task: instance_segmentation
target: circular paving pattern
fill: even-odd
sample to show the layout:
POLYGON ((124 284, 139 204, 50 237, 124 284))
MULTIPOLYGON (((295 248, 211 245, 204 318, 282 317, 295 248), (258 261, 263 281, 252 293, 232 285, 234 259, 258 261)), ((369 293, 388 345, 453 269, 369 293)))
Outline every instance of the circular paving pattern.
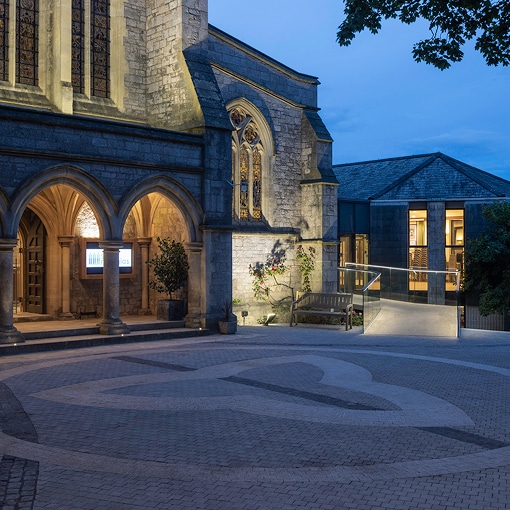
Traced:
POLYGON ((4 360, 0 377, 4 385, 4 398, 20 405, 9 421, 18 423, 18 430, 2 425, 0 449, 5 459, 23 459, 30 467, 19 468, 22 472, 44 466, 85 473, 199 483, 351 483, 452 475, 510 465, 509 414, 501 403, 508 394, 510 369, 467 356, 454 357, 452 347, 403 349, 402 344, 359 348, 318 345, 269 345, 264 335, 237 335, 235 345, 227 342, 193 341, 105 348, 34 356, 4 360))

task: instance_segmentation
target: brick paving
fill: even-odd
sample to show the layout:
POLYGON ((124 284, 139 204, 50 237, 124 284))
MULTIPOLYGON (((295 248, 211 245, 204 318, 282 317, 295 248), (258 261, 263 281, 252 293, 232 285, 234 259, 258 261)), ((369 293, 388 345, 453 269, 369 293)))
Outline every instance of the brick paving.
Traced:
POLYGON ((464 331, 460 338, 430 338, 363 335, 325 327, 240 327, 236 336, 215 336, 0 357, 0 509, 28 509, 179 509, 235 510, 245 509, 510 509, 510 333, 464 331))

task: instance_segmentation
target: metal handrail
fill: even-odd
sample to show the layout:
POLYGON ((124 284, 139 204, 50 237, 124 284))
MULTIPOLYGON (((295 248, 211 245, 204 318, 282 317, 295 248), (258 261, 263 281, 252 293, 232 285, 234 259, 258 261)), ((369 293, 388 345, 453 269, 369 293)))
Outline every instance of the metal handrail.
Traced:
MULTIPOLYGON (((381 277, 381 273, 379 272, 375 274, 375 275, 361 290, 362 293, 365 293, 373 283, 375 283, 381 277)), ((371 271, 367 271, 365 272, 369 272, 371 271)))
MULTIPOLYGON (((456 275, 456 287, 457 291, 460 291, 460 272, 458 269, 452 270, 431 270, 418 268, 414 267, 410 268, 403 268, 388 266, 384 266, 368 264, 362 264, 349 262, 345 262, 345 268, 356 267, 360 267, 382 269, 394 270, 410 272, 414 273, 415 275, 419 272, 422 273, 445 274, 456 275)), ((360 271, 369 271, 368 269, 360 271)))

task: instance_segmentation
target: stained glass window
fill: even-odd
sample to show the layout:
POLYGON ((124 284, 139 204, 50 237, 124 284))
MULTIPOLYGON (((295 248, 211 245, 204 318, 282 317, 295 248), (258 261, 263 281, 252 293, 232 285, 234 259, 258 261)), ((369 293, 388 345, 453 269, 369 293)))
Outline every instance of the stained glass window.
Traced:
POLYGON ((243 108, 235 108, 230 111, 230 118, 232 125, 235 129, 233 133, 233 160, 232 181, 234 186, 233 197, 233 219, 240 221, 262 221, 262 178, 263 146, 260 138, 259 129, 255 120, 243 108))
POLYGON ((240 180, 239 184, 240 188, 239 193, 240 198, 239 201, 240 206, 239 217, 240 221, 245 221, 249 220, 249 196, 247 186, 248 181, 249 177, 249 172, 250 160, 248 150, 244 147, 242 147, 240 155, 240 180))
POLYGON ((71 64, 73 89, 75 93, 84 93, 84 73, 85 39, 85 15, 84 0, 72 0, 72 60, 71 64))
POLYGON ((258 220, 262 220, 261 201, 261 191, 262 171, 261 154, 258 148, 255 148, 253 152, 253 161, 252 184, 252 213, 253 219, 258 220))
POLYGON ((109 32, 110 28, 109 9, 109 0, 92 0, 91 9, 91 95, 99 97, 109 97, 110 87, 109 79, 110 55, 110 47, 109 32))
MULTIPOLYGON (((71 79, 74 92, 105 98, 110 97, 110 0, 71 0, 72 11, 71 26, 71 79)), ((41 0, 15 0, 9 5, 9 0, 0 0, 0 81, 12 81, 27 85, 38 85, 39 32, 40 15, 39 10, 41 0), (16 44, 9 48, 9 30, 16 44), (16 76, 9 76, 10 69, 14 70, 16 76), (12 22, 9 18, 11 10, 12 22), (9 61, 14 64, 10 68, 9 61)))
POLYGON ((39 22, 38 15, 38 0, 17 0, 16 23, 17 21, 16 42, 16 82, 29 85, 38 85, 38 26, 39 22))
POLYGON ((9 9, 8 0, 0 0, 0 80, 4 81, 8 81, 8 52, 9 48, 8 43, 8 13, 9 9))

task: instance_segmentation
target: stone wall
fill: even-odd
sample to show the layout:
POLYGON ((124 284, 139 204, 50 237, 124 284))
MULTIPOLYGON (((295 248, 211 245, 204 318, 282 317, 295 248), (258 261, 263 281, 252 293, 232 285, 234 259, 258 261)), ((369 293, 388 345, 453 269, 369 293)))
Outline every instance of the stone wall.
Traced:
POLYGON ((272 282, 271 293, 275 301, 283 300, 283 304, 287 309, 277 310, 278 321, 283 322, 288 321, 288 310, 293 292, 301 289, 300 276, 296 266, 295 249, 297 239, 294 235, 245 234, 235 233, 233 237, 233 271, 232 275, 233 285, 233 297, 238 304, 235 308, 240 322, 240 311, 246 310, 249 314, 245 321, 246 324, 256 324, 263 317, 274 311, 270 303, 256 300, 253 291, 253 279, 249 273, 249 266, 263 265, 270 259, 277 258, 281 260, 285 256, 285 264, 293 268, 286 274, 276 279, 282 286, 272 282))
POLYGON ((24 181, 46 169, 64 164, 78 167, 97 179, 117 198, 131 189, 137 182, 152 175, 164 173, 182 182, 199 199, 201 190, 200 183, 201 177, 196 172, 202 170, 203 150, 200 137, 114 123, 106 123, 96 120, 32 111, 21 111, 4 107, 0 112, 0 134, 5 151, 0 153, 0 164, 3 170, 0 174, 0 187, 10 196, 24 181))
POLYGON ((268 154, 271 166, 263 173, 263 183, 264 191, 262 207, 263 215, 268 224, 275 228, 282 227, 287 228, 291 226, 295 228, 300 226, 301 220, 300 208, 301 198, 300 182, 301 178, 301 154, 299 149, 301 137, 301 113, 299 109, 289 107, 289 105, 270 94, 261 92, 255 93, 250 87, 226 74, 216 71, 216 79, 227 104, 239 98, 247 98, 261 113, 269 125, 273 138, 275 154, 268 154))
POLYGON ((208 47, 210 58, 216 68, 223 69, 225 74, 241 78, 245 77, 259 86, 258 90, 270 90, 273 95, 288 99, 288 103, 292 103, 297 106, 302 105, 316 107, 317 103, 317 86, 319 82, 315 77, 297 72, 290 68, 214 27, 209 27, 209 34, 208 47))

